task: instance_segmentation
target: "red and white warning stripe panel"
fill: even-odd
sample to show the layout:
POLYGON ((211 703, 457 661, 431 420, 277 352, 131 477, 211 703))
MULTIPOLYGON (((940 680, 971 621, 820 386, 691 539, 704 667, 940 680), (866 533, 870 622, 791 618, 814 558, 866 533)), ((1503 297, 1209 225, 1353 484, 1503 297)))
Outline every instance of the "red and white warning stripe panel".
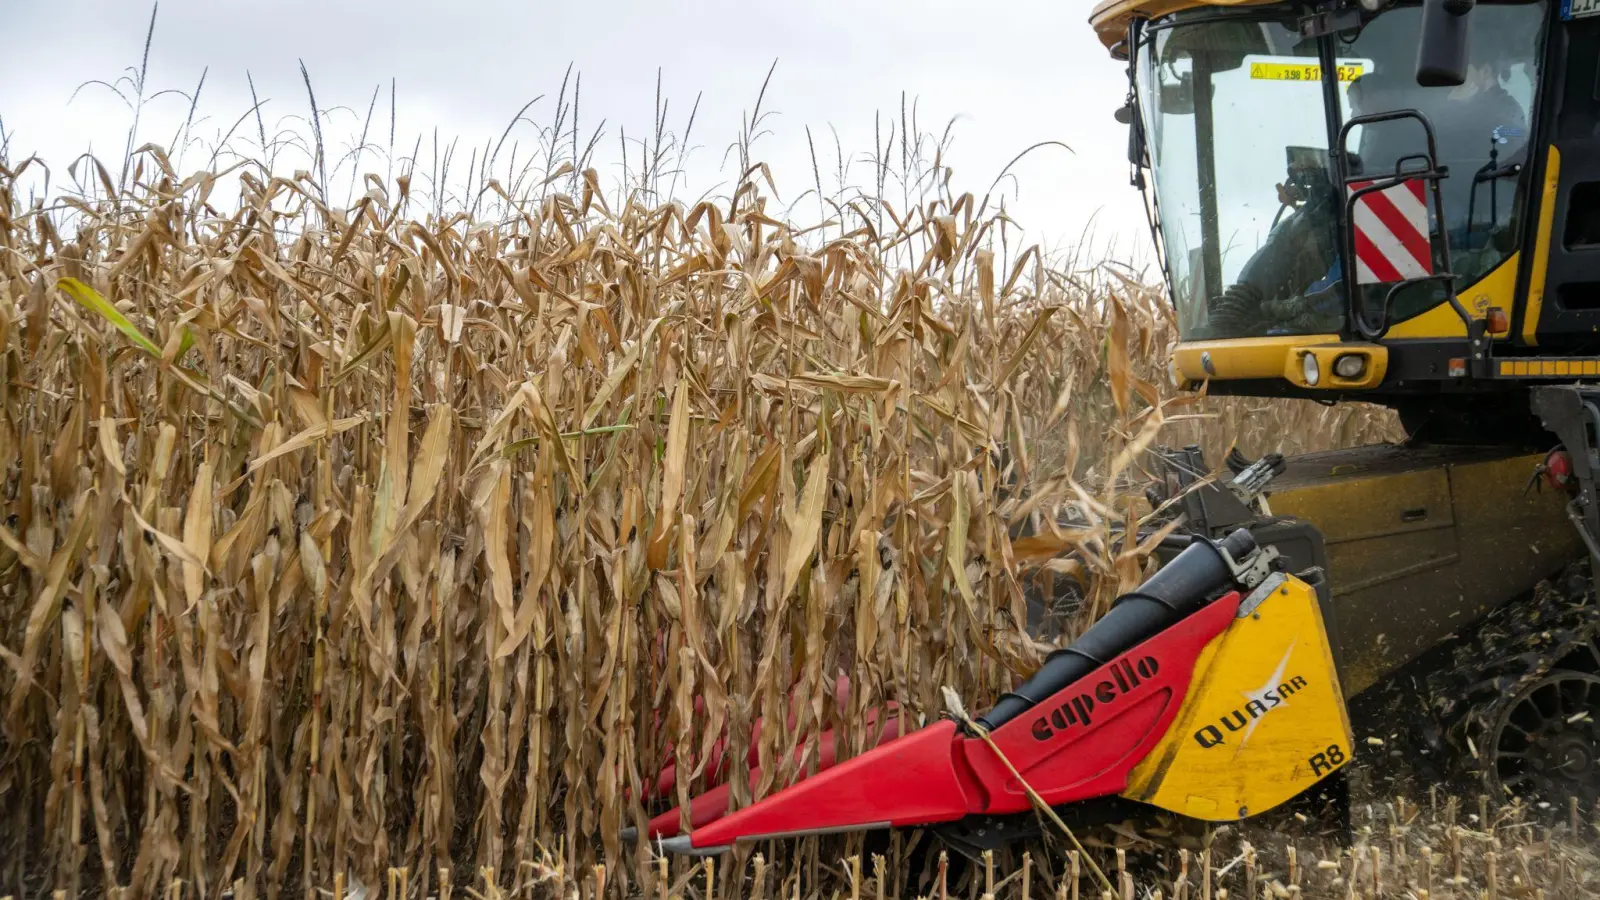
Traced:
MULTIPOLYGON (((1433 257, 1426 198, 1426 182, 1421 179, 1410 179, 1383 190, 1366 194, 1355 200, 1353 211, 1357 280, 1358 284, 1388 284, 1433 274, 1433 257)), ((1351 182, 1348 186, 1352 194, 1376 182, 1351 182)))

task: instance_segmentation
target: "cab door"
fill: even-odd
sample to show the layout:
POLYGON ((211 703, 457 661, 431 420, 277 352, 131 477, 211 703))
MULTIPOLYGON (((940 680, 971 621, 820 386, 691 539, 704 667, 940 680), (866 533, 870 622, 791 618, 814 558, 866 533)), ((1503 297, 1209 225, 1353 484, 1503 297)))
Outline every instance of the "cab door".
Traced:
POLYGON ((1542 108, 1547 144, 1534 158, 1537 189, 1532 200, 1526 239, 1535 262, 1524 279, 1525 314, 1517 329, 1527 344, 1575 355, 1600 353, 1600 15, 1558 22, 1552 30, 1546 56, 1550 94, 1542 108))

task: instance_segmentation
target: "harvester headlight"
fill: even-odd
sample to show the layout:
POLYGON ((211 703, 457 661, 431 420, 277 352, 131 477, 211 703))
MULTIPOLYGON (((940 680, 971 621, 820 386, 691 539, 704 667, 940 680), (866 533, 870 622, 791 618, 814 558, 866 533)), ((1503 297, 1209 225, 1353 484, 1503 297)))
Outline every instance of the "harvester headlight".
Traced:
POLYGON ((1363 9, 1370 13, 1376 13, 1382 10, 1391 4, 1392 0, 1360 0, 1360 4, 1363 9))
POLYGON ((1315 386, 1319 383, 1320 377, 1320 368, 1316 355, 1308 352, 1302 357, 1304 379, 1307 385, 1311 386, 1315 386))
POLYGON ((1175 388, 1179 388, 1183 387, 1185 380, 1179 369, 1175 358, 1169 358, 1167 369, 1171 385, 1175 388))
POLYGON ((1334 362, 1334 373, 1341 378, 1348 379, 1359 379, 1366 371, 1366 357, 1359 354, 1347 354, 1339 357, 1334 362))

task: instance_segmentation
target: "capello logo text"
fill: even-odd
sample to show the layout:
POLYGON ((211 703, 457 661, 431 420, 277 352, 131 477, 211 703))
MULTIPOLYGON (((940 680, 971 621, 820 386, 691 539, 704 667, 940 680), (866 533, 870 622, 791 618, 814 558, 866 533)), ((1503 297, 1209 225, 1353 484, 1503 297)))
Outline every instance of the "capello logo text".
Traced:
POLYGON ((1113 704, 1139 686, 1144 680, 1153 678, 1159 670, 1159 662, 1153 656, 1146 656, 1136 662, 1125 659, 1114 661, 1109 668, 1110 676, 1071 695, 1067 699, 1040 715, 1032 724, 1031 733, 1036 740, 1045 741, 1073 726, 1088 726, 1099 712, 1099 708, 1113 704))

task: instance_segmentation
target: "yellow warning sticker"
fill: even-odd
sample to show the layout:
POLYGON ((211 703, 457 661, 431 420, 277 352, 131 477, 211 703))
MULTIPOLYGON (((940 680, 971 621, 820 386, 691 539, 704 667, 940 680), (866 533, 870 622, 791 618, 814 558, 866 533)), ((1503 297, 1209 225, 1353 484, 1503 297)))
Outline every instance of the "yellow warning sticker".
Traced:
MULTIPOLYGON (((1322 78, 1322 68, 1320 64, 1308 63, 1266 62, 1262 61, 1250 63, 1250 78, 1256 80, 1320 82, 1322 78)), ((1351 82, 1363 75, 1366 67, 1361 62, 1337 65, 1337 80, 1346 83, 1351 82)))

